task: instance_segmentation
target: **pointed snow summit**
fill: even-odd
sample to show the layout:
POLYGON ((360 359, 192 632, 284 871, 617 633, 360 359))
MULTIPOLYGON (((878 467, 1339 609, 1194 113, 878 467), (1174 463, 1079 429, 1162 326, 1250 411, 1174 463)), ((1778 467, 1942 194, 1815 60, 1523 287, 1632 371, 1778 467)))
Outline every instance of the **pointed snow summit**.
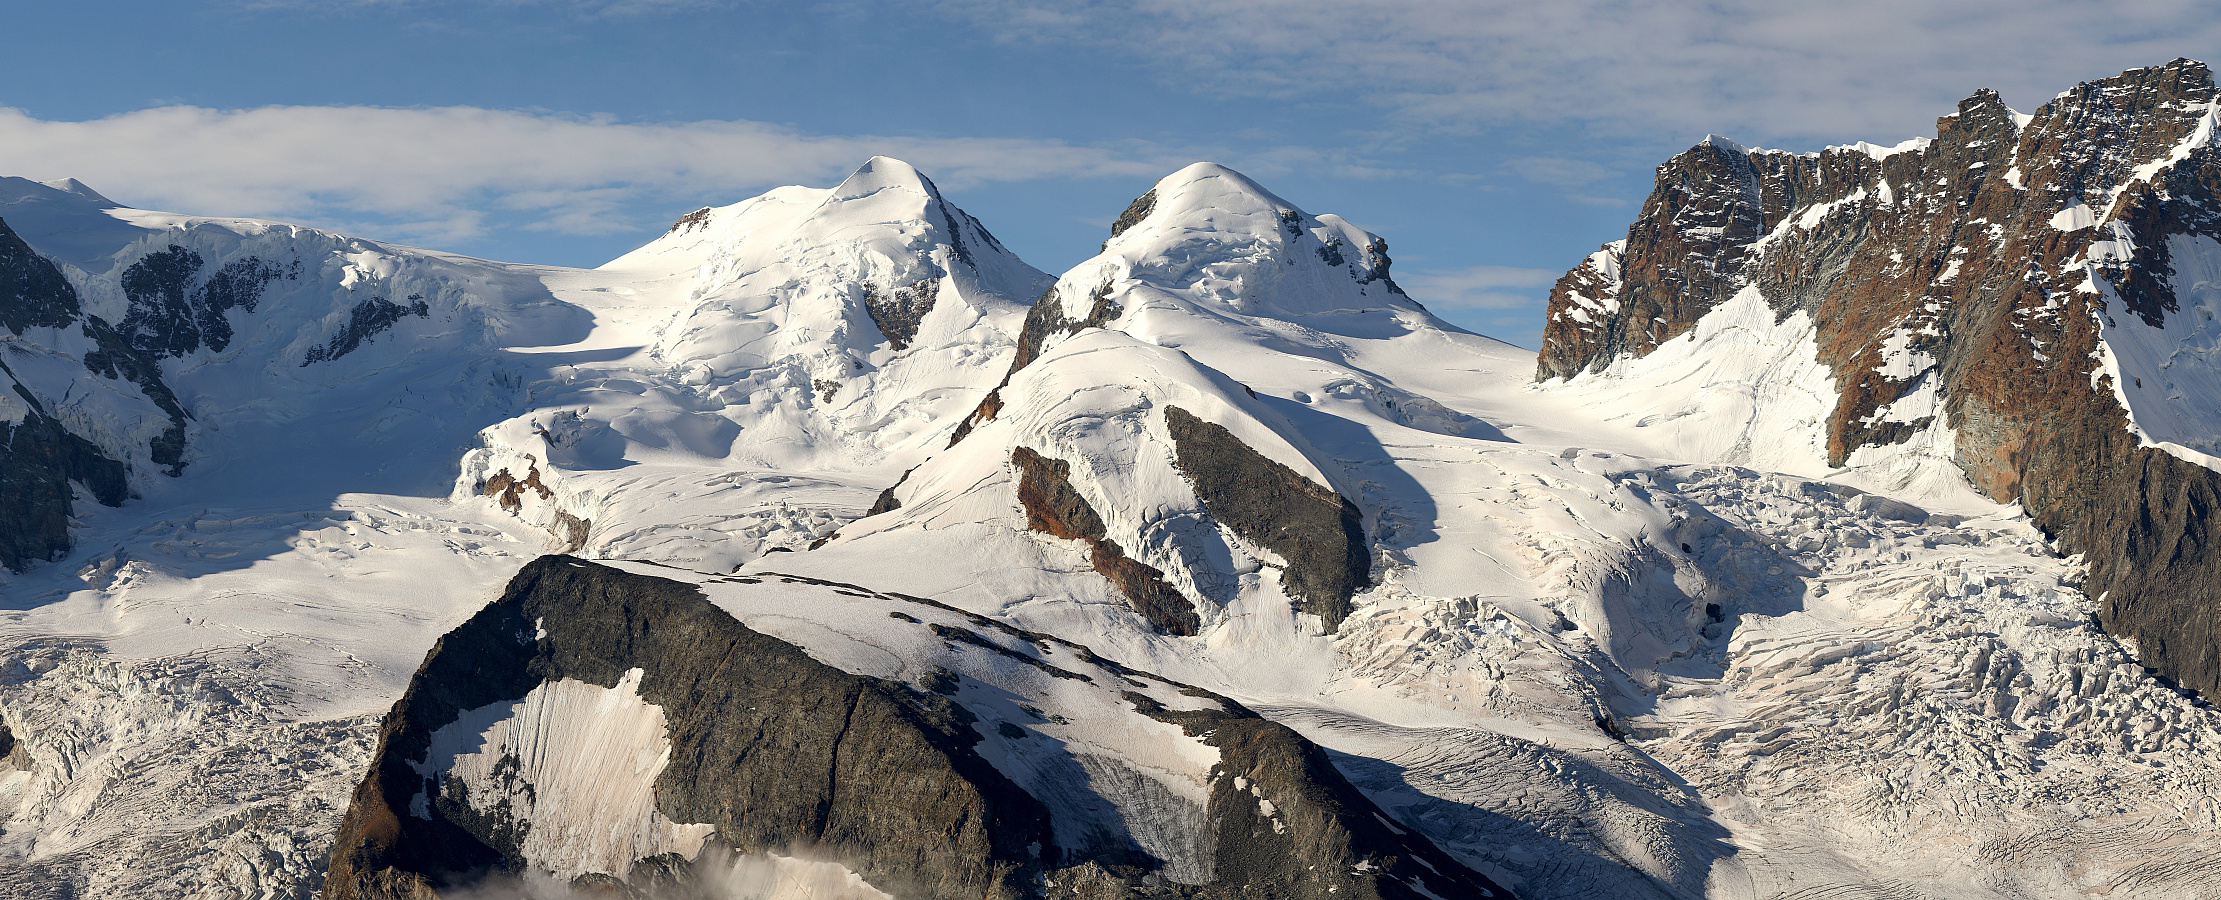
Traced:
POLYGON ((782 187, 740 203, 690 212, 657 240, 606 265, 585 280, 625 302, 596 310, 627 336, 600 339, 609 355, 568 369, 563 388, 544 391, 532 412, 488 429, 455 483, 457 496, 494 495, 504 506, 597 555, 656 558, 697 567, 726 569, 773 548, 797 549, 871 504, 869 498, 939 445, 1007 369, 1027 304, 1051 284, 1050 276, 1026 265, 907 162, 875 156, 834 188, 782 187), (706 506, 686 524, 625 529, 666 515, 675 495, 700 496, 706 506), (763 522, 772 495, 794 505, 794 518, 763 522), (742 473, 808 472, 822 481, 754 480, 742 473), (725 481, 704 485, 696 467, 711 462, 728 471, 725 481), (600 473, 644 463, 659 467, 629 472, 608 483, 600 473), (641 397, 628 405, 606 402, 609 389, 641 397), (528 481, 545 492, 517 490, 528 481), (744 502, 727 493, 752 491, 744 502))
POLYGON ((657 269, 673 273, 695 270, 689 307, 661 334, 655 353, 671 364, 699 363, 720 376, 786 357, 813 356, 812 378, 840 381, 849 377, 880 348, 897 353, 917 346, 944 346, 959 340, 983 317, 1007 311, 1039 294, 1047 277, 1016 258, 969 215, 945 200, 932 182, 905 161, 875 156, 833 189, 782 188, 733 206, 702 209, 681 219, 664 237, 603 267, 608 270, 657 269))
MULTIPOLYGON (((1093 265, 1082 263, 1065 280, 1126 278, 1180 294, 1200 307, 1251 316, 1290 317, 1416 307, 1389 276, 1385 241, 1330 214, 1313 217, 1242 174, 1216 163, 1195 163, 1164 178, 1134 202, 1113 226, 1113 236, 1093 265)), ((1067 315, 1079 313, 1067 291, 1067 315)))
POLYGON ((1062 591, 1086 604, 1101 599, 1130 609, 1130 624, 1104 623, 1109 642, 1127 642, 1135 635, 1207 636, 1241 618, 1293 645, 1336 629, 1373 578, 1363 485, 1350 468, 1381 450, 1375 427, 1478 438, 1500 438, 1495 430, 1418 392, 1430 375, 1411 367, 1416 359, 1486 371, 1505 346, 1449 327, 1404 295, 1389 276, 1384 242, 1332 215, 1310 215, 1231 168, 1200 162, 1160 180, 1119 218, 1100 254, 1067 272, 1029 313, 1008 376, 952 437, 950 448, 911 473, 878 507, 895 513, 867 519, 813 558, 919 552, 993 568, 1005 560, 1080 551, 1087 572, 1062 591))

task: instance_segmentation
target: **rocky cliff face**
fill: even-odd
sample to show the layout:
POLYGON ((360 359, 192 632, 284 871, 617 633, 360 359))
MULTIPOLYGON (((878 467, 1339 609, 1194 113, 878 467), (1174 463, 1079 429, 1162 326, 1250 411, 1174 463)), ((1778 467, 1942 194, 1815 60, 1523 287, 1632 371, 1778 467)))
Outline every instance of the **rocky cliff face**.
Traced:
POLYGON ((6 380, 0 404, 0 444, 0 565, 17 572, 68 550, 72 544, 68 528, 74 509, 73 482, 86 488, 102 505, 117 506, 129 495, 126 466, 106 449, 64 425, 8 362, 42 374, 58 368, 71 375, 84 370, 134 384, 146 398, 167 402, 173 425, 150 448, 154 461, 176 467, 183 444, 184 416, 149 360, 98 317, 84 315, 78 294, 56 264, 33 251, 4 221, 0 221, 0 323, 14 340, 0 346, 0 377, 6 380), (22 340, 27 332, 57 331, 81 324, 82 335, 95 345, 79 362, 22 340))
POLYGON ((2213 456, 2221 400, 2202 390, 2214 375, 2212 256, 2221 249, 2221 146, 2215 145, 2215 81, 2204 63, 2179 60, 2079 86, 2023 117, 1985 89, 1938 122, 1937 136, 1885 148, 1862 144, 1807 154, 1747 150, 1715 137, 1661 165, 1653 194, 1624 242, 1608 246, 1564 277, 1553 291, 1537 377, 1545 381, 1613 371, 1640 379, 1641 360, 1752 292, 1780 329, 1799 330, 1832 381, 1822 424, 1825 465, 1836 468, 1884 458, 1925 440, 1950 458, 1976 488, 1999 502, 2019 501, 2065 552, 2089 555, 2091 593, 2107 630, 2134 641, 2145 663, 2209 695, 2221 687, 2221 561, 2208 511, 2221 486, 2213 456))
POLYGON ((439 641, 385 722, 374 764, 355 795, 333 852, 325 898, 433 897, 494 875, 639 896, 716 880, 735 857, 791 867, 801 852, 846 872, 856 897, 1477 897, 1509 896, 1389 819, 1344 780, 1317 746, 1231 702, 1100 659, 1086 649, 926 600, 811 579, 719 577, 629 564, 635 572, 553 555, 526 566, 497 601, 439 641))

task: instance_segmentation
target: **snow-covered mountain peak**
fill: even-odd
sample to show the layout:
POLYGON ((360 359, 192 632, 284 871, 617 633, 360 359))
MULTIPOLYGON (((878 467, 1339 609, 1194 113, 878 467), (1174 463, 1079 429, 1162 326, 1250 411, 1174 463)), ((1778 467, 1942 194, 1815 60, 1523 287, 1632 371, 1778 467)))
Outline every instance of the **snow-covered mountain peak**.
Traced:
POLYGON ((1702 146, 1710 146, 1726 152, 1741 155, 1748 155, 1750 150, 1735 140, 1716 133, 1708 134, 1698 145, 1702 146))
POLYGON ((1100 254, 1064 275, 1056 292, 1062 314, 1074 322, 1096 317, 1097 299, 1108 291, 1131 293, 1120 303, 1121 327, 1138 334, 1163 326, 1152 312, 1177 308, 1204 315, 1293 321, 1340 314, 1408 313, 1432 321, 1390 278, 1385 241, 1333 215, 1310 215, 1239 172, 1215 163, 1193 163, 1159 181, 1118 219, 1100 254))
POLYGON ((112 206, 120 205, 111 200, 75 178, 64 178, 56 180, 41 182, 44 186, 82 197, 95 202, 112 206))
POLYGON ((894 190, 907 193, 931 203, 937 203, 940 199, 938 190, 924 174, 907 162, 884 156, 873 156, 827 194, 826 203, 831 204, 864 198, 886 190, 894 190))
POLYGON ((0 176, 0 206, 12 206, 24 203, 66 203, 74 205, 91 204, 100 207, 113 207, 118 205, 76 179, 68 178, 43 182, 21 177, 0 176))
POLYGON ((780 360, 803 360, 811 382, 840 383, 913 347, 1005 342, 970 332, 986 319, 1008 318, 1044 288, 1048 279, 1004 248, 972 217, 945 201, 929 179, 905 162, 876 156, 833 189, 781 188, 740 204, 690 213, 661 239, 604 267, 612 270, 656 268, 676 276, 688 270, 678 310, 655 344, 655 354, 672 367, 701 367, 707 378, 732 376, 780 360))

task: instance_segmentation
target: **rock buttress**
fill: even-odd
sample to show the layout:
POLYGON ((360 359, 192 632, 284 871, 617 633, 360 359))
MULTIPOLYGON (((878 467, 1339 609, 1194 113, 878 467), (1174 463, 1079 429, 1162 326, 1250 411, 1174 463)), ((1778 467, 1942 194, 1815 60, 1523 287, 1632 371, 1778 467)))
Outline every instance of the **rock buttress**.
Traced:
POLYGON ((1144 618, 1169 635, 1193 636, 1201 625, 1193 604, 1166 580, 1162 571, 1132 558, 1115 542, 1108 539, 1104 523, 1095 510, 1069 483, 1070 467, 1065 461, 1043 456, 1027 448, 1019 446, 1013 450, 1012 465, 1018 476, 1018 496, 1030 529, 1064 539, 1083 540, 1090 548, 1090 564, 1113 583, 1144 618))
POLYGON ((2102 625, 2134 642, 2143 663, 2204 694, 2221 693, 2221 547, 2207 503, 2221 494, 2221 475, 2140 445, 2098 359, 2109 326, 2156 327, 2185 312, 2172 292, 2168 238, 2186 234, 2221 240, 2221 150, 2188 145, 2217 98, 2212 74, 2202 62, 2178 60, 2078 86, 2040 107, 2022 124, 1994 91, 1980 90, 1939 121, 1933 141, 1888 152, 1838 147, 1814 155, 1747 150, 1740 165, 1711 140, 1662 166, 1656 191, 1616 257, 1617 273, 1592 257, 1553 290, 1538 379, 1595 371, 1687 330, 1728 291, 1756 288, 1780 319, 1802 311, 1812 317, 1819 356, 1839 389, 1825 435, 1829 465, 1844 465, 1858 449, 1902 443, 1936 422, 1887 413, 1893 403, 1931 386, 1939 394, 1956 464, 1974 486, 1998 502, 2019 502, 2066 553, 2086 553, 2102 625), (1640 300, 1643 284, 1684 285, 1680 302, 1640 300), (2079 208, 2092 217, 2090 226, 2058 218, 2079 208))
POLYGON ((632 668, 641 668, 640 697, 664 709, 671 758, 656 785, 658 811, 673 822, 714 824, 716 839, 742 851, 809 852, 837 861, 897 897, 1012 898, 1024 896, 1031 846, 1051 846, 1046 810, 978 756, 964 713, 944 699, 899 683, 853 675, 815 661, 797 647, 748 629, 685 583, 627 573, 559 555, 526 565, 498 600, 438 642, 381 728, 379 749, 339 829, 324 898, 423 898, 520 865, 504 834, 473 831, 434 808, 422 817, 409 808, 426 783, 409 764, 424 759, 433 733, 468 710, 522 697, 539 684, 566 678, 611 688, 632 668))
POLYGON ((1174 444, 1176 466, 1187 477, 1209 514, 1246 541, 1275 553, 1285 562, 1281 583, 1300 611, 1319 615, 1328 633, 1334 632, 1350 612, 1352 595, 1370 585, 1370 555, 1359 510, 1336 491, 1317 484, 1248 447, 1224 427, 1199 419, 1181 408, 1168 406, 1164 416, 1174 444))

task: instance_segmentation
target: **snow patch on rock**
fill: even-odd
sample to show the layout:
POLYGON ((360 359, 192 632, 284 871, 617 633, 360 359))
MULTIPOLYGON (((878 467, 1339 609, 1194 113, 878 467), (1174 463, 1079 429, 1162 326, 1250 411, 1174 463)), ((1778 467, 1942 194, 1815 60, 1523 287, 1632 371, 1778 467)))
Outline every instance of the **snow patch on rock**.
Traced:
MULTIPOLYGON (((541 684, 520 700, 466 711, 453 723, 436 731, 418 772, 439 783, 438 803, 458 803, 481 815, 508 821, 519 835, 521 855, 531 865, 565 880, 590 872, 624 877, 637 859, 668 853, 692 859, 715 829, 712 825, 672 823, 656 807, 656 779, 668 764, 671 747, 662 708, 641 700, 637 689, 644 670, 634 668, 610 689, 566 678, 541 684)), ((424 793, 411 800, 412 813, 427 818, 424 793)))

